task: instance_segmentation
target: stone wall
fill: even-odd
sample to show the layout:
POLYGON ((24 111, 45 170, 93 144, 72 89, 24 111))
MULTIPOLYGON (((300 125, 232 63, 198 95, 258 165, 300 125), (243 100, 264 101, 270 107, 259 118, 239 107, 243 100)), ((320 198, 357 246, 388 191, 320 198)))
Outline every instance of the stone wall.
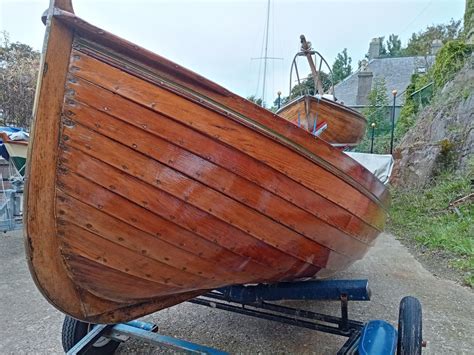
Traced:
POLYGON ((432 104, 422 111, 416 123, 405 136, 394 152, 395 166, 392 174, 391 183, 396 186, 404 188, 419 188, 424 186, 443 169, 450 168, 459 173, 465 173, 474 159, 474 56, 471 56, 464 67, 433 99, 432 104))

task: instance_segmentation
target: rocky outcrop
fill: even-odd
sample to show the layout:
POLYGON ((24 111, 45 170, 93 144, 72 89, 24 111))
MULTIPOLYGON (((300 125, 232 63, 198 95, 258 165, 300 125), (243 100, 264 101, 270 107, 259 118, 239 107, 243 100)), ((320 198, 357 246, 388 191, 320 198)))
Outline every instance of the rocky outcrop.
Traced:
POLYGON ((473 162, 474 148, 474 57, 471 56, 464 68, 434 97, 432 103, 421 112, 416 123, 405 136, 394 152, 395 165, 392 173, 391 184, 403 188, 419 188, 425 185, 443 169, 451 168, 461 173, 466 171, 473 162))

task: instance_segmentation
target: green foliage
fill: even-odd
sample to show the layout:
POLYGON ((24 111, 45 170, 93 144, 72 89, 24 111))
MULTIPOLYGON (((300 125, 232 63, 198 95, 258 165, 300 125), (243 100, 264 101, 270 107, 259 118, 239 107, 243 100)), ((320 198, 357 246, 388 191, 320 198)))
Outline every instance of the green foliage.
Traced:
POLYGON ((393 34, 392 33, 387 41, 387 46, 388 56, 391 57, 395 57, 400 55, 401 53, 401 40, 400 40, 398 35, 393 34))
POLYGON ((263 102, 261 98, 258 98, 254 95, 250 95, 252 96, 247 97, 247 101, 248 100, 260 106, 262 106, 263 102))
POLYGON ((429 54, 433 40, 440 40, 444 43, 454 39, 458 38, 461 32, 461 20, 456 21, 453 19, 448 23, 428 26, 425 30, 420 31, 417 33, 413 33, 408 42, 407 47, 403 49, 403 55, 412 56, 419 55, 423 56, 429 54))
POLYGON ((464 30, 466 34, 469 33, 470 30, 474 28, 474 0, 466 0, 466 5, 464 17, 464 30))
POLYGON ((347 48, 344 48, 342 52, 338 53, 332 68, 334 83, 335 84, 343 80, 352 73, 352 68, 351 66, 352 58, 348 56, 347 52, 347 48))
POLYGON ((371 90, 368 96, 368 104, 363 113, 369 123, 375 122, 378 129, 386 129, 389 124, 388 117, 388 111, 389 102, 387 96, 387 91, 385 79, 386 78, 380 77, 374 79, 371 90))
POLYGON ((40 55, 29 46, 18 42, 11 43, 7 32, 0 32, 0 107, 2 110, 2 125, 13 125, 28 128, 30 123, 31 118, 39 64, 40 55))
POLYGON ((440 148, 440 152, 436 160, 436 165, 437 167, 435 173, 434 171, 434 176, 438 176, 444 172, 451 171, 455 162, 455 144, 451 141, 449 139, 445 138, 438 143, 440 148))
MULTIPOLYGON (((296 97, 307 94, 314 95, 315 93, 314 81, 311 74, 300 82, 301 83, 294 86, 291 91, 289 98, 290 100, 296 97)), ((326 73, 321 71, 320 74, 320 78, 323 86, 323 90, 326 92, 331 87, 332 83, 330 75, 326 73)))
MULTIPOLYGON (((416 74, 412 75, 411 81, 405 92, 405 103, 401 110, 395 131, 395 140, 398 141, 415 124, 418 113, 431 102, 432 96, 444 86, 448 81, 452 79, 455 75, 463 66, 468 56, 472 53, 472 49, 461 40, 454 40, 448 42, 441 48, 436 57, 434 64, 426 74, 416 74), (426 86, 433 81, 434 86, 426 86)), ((463 97, 467 97, 463 92, 463 97)))
POLYGON ((460 270, 464 273, 466 283, 474 288, 474 204, 469 201, 457 207, 458 213, 448 207, 450 203, 471 193, 471 180, 473 176, 472 172, 463 176, 453 175, 449 173, 442 174, 429 186, 422 190, 418 191, 396 190, 392 191, 392 204, 388 229, 399 237, 415 241, 416 244, 421 245, 431 250, 444 252, 450 258, 450 265, 460 270))
POLYGON ((387 50, 384 43, 384 36, 378 38, 380 43, 380 47, 379 56, 382 57, 387 56, 387 50))
POLYGON ((416 115, 420 112, 422 108, 429 104, 433 93, 432 87, 427 85, 432 81, 431 72, 426 73, 428 74, 412 74, 411 81, 405 92, 405 102, 398 118, 395 130, 395 142, 402 138, 405 133, 413 126, 416 120, 416 115))
POLYGON ((454 76, 463 66, 467 57, 472 53, 472 49, 461 40, 453 40, 446 43, 437 54, 435 62, 432 69, 432 73, 435 86, 438 89, 442 88, 446 83, 454 77, 454 76))
POLYGON ((374 133, 375 137, 374 142, 374 153, 384 154, 389 151, 391 130, 390 129, 390 109, 387 94, 385 79, 383 78, 376 78, 373 83, 372 88, 368 96, 368 104, 362 113, 366 117, 368 124, 368 128, 362 142, 357 146, 356 151, 365 152, 370 152, 371 139, 372 133, 372 123, 375 123, 374 133))

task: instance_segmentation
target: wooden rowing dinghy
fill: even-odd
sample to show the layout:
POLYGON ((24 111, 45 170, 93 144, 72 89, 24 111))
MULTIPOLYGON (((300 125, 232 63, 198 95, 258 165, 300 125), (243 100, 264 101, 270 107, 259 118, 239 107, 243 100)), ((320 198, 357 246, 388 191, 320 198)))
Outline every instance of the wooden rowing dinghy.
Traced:
MULTIPOLYGON (((308 61, 314 83, 315 91, 315 96, 303 93, 299 96, 287 103, 277 111, 278 115, 286 119, 295 125, 304 129, 326 141, 332 145, 338 147, 353 147, 360 143, 365 133, 367 123, 364 117, 358 112, 336 101, 334 97, 334 87, 332 84, 326 93, 324 90, 321 78, 321 69, 323 62, 330 69, 322 55, 313 49, 310 42, 306 41, 305 36, 300 35, 301 49, 295 56, 293 62, 291 72, 294 68, 298 74, 296 59, 300 56, 306 57, 308 61), (319 57, 319 69, 315 68, 319 57)), ((290 93, 292 92, 291 87, 291 78, 290 81, 290 93)))
POLYGON ((27 251, 31 272, 42 294, 61 311, 84 321, 105 323, 126 321, 174 305, 216 288, 232 284, 263 283, 327 276, 344 269, 365 254, 383 228, 389 196, 386 187, 359 164, 333 147, 283 119, 168 60, 91 25, 76 17, 68 0, 55 0, 48 11, 46 37, 35 107, 35 121, 29 148, 25 222, 27 251))
POLYGON ((304 95, 291 101, 276 112, 277 114, 285 119, 317 136, 336 147, 353 147, 360 143, 365 133, 367 123, 364 117, 358 112, 335 101, 320 96, 304 95))

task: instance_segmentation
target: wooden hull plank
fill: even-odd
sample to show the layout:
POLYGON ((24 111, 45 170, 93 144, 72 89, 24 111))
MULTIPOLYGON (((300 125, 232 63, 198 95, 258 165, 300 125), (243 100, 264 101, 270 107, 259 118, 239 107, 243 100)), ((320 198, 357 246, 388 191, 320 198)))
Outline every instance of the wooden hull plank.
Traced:
POLYGON ((249 104, 249 102, 199 75, 179 66, 163 57, 139 47, 134 44, 96 27, 66 11, 57 11, 55 17, 75 30, 82 37, 92 39, 96 45, 91 47, 91 43, 84 43, 81 37, 75 47, 93 54, 112 65, 156 84, 154 78, 158 73, 162 81, 157 83, 165 84, 169 87, 178 86, 188 88, 194 92, 202 95, 198 102, 204 103, 210 101, 217 103, 227 112, 234 112, 241 115, 254 118, 258 124, 267 127, 283 137, 287 137, 298 145, 314 155, 324 157, 327 161, 341 169, 342 173, 350 176, 386 203, 389 196, 387 189, 367 170, 350 158, 334 154, 334 149, 328 144, 315 143, 313 139, 309 139, 309 133, 296 127, 268 111, 256 105, 249 104), (97 48, 106 46, 109 53, 115 52, 117 58, 113 58, 97 51, 97 48), (166 81, 173 83, 168 85, 166 81))
POLYGON ((254 273, 249 273, 249 270, 242 268, 242 264, 248 264, 249 260, 239 257, 238 264, 226 261, 233 258, 227 254, 225 259, 219 256, 223 253, 223 248, 216 248, 212 251, 206 248, 204 243, 199 243, 200 238, 194 235, 189 235, 178 243, 167 235, 147 233, 103 212, 93 208, 67 195, 59 190, 57 206, 58 212, 62 219, 70 223, 90 231, 118 244, 122 245, 139 254, 145 249, 152 258, 180 269, 184 267, 192 273, 196 269, 196 274, 208 278, 218 278, 231 282, 240 277, 241 282, 248 280, 260 281, 261 275, 254 273), (215 265, 220 262, 226 266, 216 270, 215 265))
POLYGON ((90 128, 107 135, 135 149, 140 149, 156 159, 161 159, 172 163, 174 167, 186 170, 196 179, 200 179, 206 174, 219 177, 228 183, 222 188, 228 190, 236 184, 236 179, 235 175, 253 182, 268 191, 303 209, 317 217, 365 242, 370 242, 378 232, 351 214, 347 213, 341 208, 266 166, 224 145, 220 145, 211 139, 188 128, 139 106, 135 105, 108 92, 84 82, 77 80, 83 86, 98 89, 99 95, 83 95, 81 91, 76 92, 74 99, 80 99, 98 110, 123 121, 126 125, 117 123, 109 126, 107 117, 74 101, 68 105, 65 114, 73 120, 75 115, 84 115, 90 118, 90 122, 81 122, 85 125, 94 124, 90 128), (176 148, 172 149, 163 142, 160 138, 166 139, 178 147, 181 147, 196 155, 194 162, 180 167, 180 160, 172 159, 176 152, 176 148), (142 137, 139 143, 132 143, 127 140, 127 133, 130 128, 129 123, 142 131, 152 133, 153 137, 142 137), (219 170, 219 174, 208 173, 215 171, 219 166, 229 171, 219 170), (111 128, 115 126, 128 127, 120 129, 111 128), (100 101, 94 98, 100 96, 100 101))
POLYGON ((87 178, 70 172, 59 176, 58 182, 62 189, 73 194, 89 196, 89 201, 93 201, 96 208, 103 209, 110 196, 107 189, 110 185, 114 185, 114 193, 132 199, 133 203, 154 212, 164 218, 178 224, 189 231, 212 238, 217 243, 222 239, 228 249, 237 253, 243 253, 263 265, 267 266, 267 271, 273 275, 283 272, 290 272, 298 267, 302 267, 300 261, 252 237, 189 205, 182 204, 160 190, 152 188, 128 178, 122 173, 117 171, 111 167, 108 168, 91 158, 85 172, 78 168, 77 174, 87 174, 87 178), (87 194, 87 190, 94 187, 87 181, 93 182, 103 187, 97 194, 91 195, 87 194), (97 173, 90 174, 95 168, 97 173))
MULTIPOLYGON (((127 132, 128 140, 135 148, 132 150, 115 141, 108 140, 93 132, 86 129, 79 125, 75 125, 74 128, 65 128, 66 134, 70 137, 67 144, 98 159, 107 156, 107 163, 150 184, 154 184, 156 179, 160 179, 160 187, 177 197, 192 203, 193 198, 185 191, 192 191, 196 196, 196 203, 208 195, 211 202, 204 210, 221 206, 230 211, 231 218, 236 219, 238 215, 237 211, 241 210, 243 214, 253 213, 252 215, 242 218, 254 221, 255 225, 277 235, 290 235, 294 232, 290 230, 272 231, 271 221, 263 220, 263 212, 256 214, 243 208, 234 200, 230 200, 220 194, 221 189, 217 186, 217 191, 201 185, 196 185, 196 182, 172 169, 136 152, 143 145, 147 145, 143 135, 135 136, 134 127, 116 127, 115 132, 127 132), (68 130, 73 130, 75 134, 69 134, 68 130)), ((290 207, 286 204, 280 207, 281 212, 277 221, 285 225, 285 218, 289 219, 286 223, 287 227, 295 229, 306 227, 306 233, 301 234, 336 252, 341 253, 351 258, 363 257, 369 246, 325 224, 311 218, 300 218, 288 212, 290 207), (294 226, 287 226, 293 222, 294 226)), ((90 126, 114 127, 114 120, 90 122, 90 126)), ((275 204, 273 200, 267 199, 264 210, 268 214, 275 204)), ((162 161, 166 162, 173 161, 173 168, 176 162, 183 159, 176 154, 162 161)), ((152 149, 159 155, 165 155, 166 147, 160 148, 155 145, 152 149)), ((81 122, 91 116, 84 111, 83 115, 76 115, 77 122, 81 122)), ((195 161, 183 161, 183 167, 193 166, 195 161)), ((262 191, 253 191, 253 196, 262 196, 262 191)), ((209 175, 218 176, 219 171, 211 170, 209 175)), ((238 186, 240 192, 245 191, 243 186, 238 186)))
MULTIPOLYGON (((377 227, 382 228, 385 218, 385 212, 362 193, 330 173, 315 164, 308 164, 307 160, 283 146, 257 134, 249 129, 215 113, 210 112, 191 102, 178 98, 169 92, 137 79, 86 56, 81 53, 80 60, 76 58, 72 65, 75 67, 74 75, 99 85, 106 89, 119 94, 135 102, 167 116, 233 147, 284 174, 318 194, 348 210, 355 215, 364 218, 370 218, 377 227), (93 74, 93 65, 98 65, 101 74, 97 75, 93 74), (334 195, 334 190, 342 192, 334 195), (318 180, 312 177, 318 175, 318 180), (122 84, 127 81, 127 85, 122 84)), ((80 97, 80 101, 88 102, 87 94, 83 88, 83 84, 69 83, 71 98, 80 97)), ((114 112, 115 107, 106 107, 106 111, 114 112)))
MULTIPOLYGON (((143 259, 147 261, 148 258, 170 266, 176 270, 191 274, 199 278, 203 278, 211 280, 219 279, 229 283, 235 282, 236 277, 238 277, 238 269, 231 273, 224 270, 214 270, 216 265, 207 260, 162 241, 155 236, 146 234, 133 228, 126 224, 104 214, 97 216, 98 212, 75 200, 69 199, 67 204, 64 202, 58 205, 58 210, 61 215, 61 220, 70 225, 89 231, 102 238, 126 248, 137 255, 144 255, 143 259), (91 215, 88 220, 87 213, 88 211, 91 215), (84 222, 83 217, 86 221, 90 220, 90 222, 84 222)), ((58 230, 65 236, 64 241, 68 243, 68 233, 60 227, 58 230)), ((85 232, 77 230, 77 235, 72 231, 68 231, 76 238, 85 232)), ((242 274, 241 280, 248 280, 250 275, 242 274)), ((100 249, 107 253, 112 252, 106 247, 100 249)), ((82 242, 87 239, 88 235, 81 241, 82 242)), ((74 239, 69 244, 74 244, 74 239)))
MULTIPOLYGON (((165 214, 167 219, 178 222, 184 211, 188 211, 193 220, 206 220, 212 235, 220 233, 219 228, 228 230, 231 235, 237 233, 243 236, 246 235, 247 242, 261 244, 259 248, 267 249, 267 254, 272 250, 276 253, 287 256, 290 260, 293 257, 322 268, 327 267, 327 257, 330 250, 321 246, 302 237, 287 235, 283 237, 271 233, 267 230, 260 229, 254 220, 247 221, 241 216, 225 215, 215 216, 220 210, 215 206, 217 201, 213 200, 209 201, 209 208, 205 207, 201 209, 191 204, 192 195, 188 194, 188 201, 182 201, 165 191, 161 185, 161 181, 152 186, 130 176, 126 173, 103 163, 78 151, 74 151, 74 153, 64 157, 68 160, 62 166, 70 171, 92 180, 106 188, 113 184, 114 192, 130 199, 135 203, 156 211, 162 210, 165 214)), ((277 264, 274 258, 266 258, 273 263, 274 268, 277 264)), ((208 202, 203 199, 198 201, 204 203, 208 202)), ((177 186, 181 182, 177 181, 177 186)), ((204 193, 201 189, 199 192, 204 193)))

